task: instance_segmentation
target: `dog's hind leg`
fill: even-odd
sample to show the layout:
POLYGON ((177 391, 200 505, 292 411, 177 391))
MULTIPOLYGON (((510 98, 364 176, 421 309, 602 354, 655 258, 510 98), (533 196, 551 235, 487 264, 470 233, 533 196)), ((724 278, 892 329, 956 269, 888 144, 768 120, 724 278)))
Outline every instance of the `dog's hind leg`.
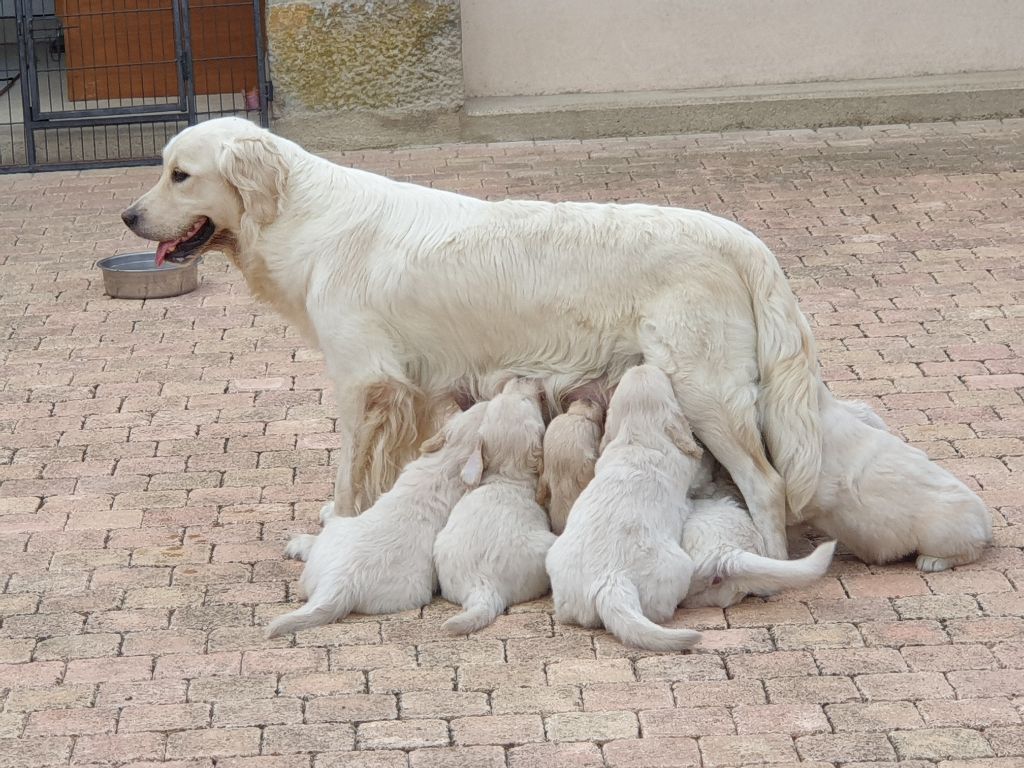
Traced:
POLYGON ((764 541, 767 556, 774 559, 787 559, 787 543, 785 530, 786 514, 786 499, 784 482, 768 460, 761 443, 760 434, 754 422, 755 408, 754 404, 740 408, 709 401, 707 397, 686 397, 684 392, 683 410, 696 435, 727 470, 744 498, 754 524, 764 541))

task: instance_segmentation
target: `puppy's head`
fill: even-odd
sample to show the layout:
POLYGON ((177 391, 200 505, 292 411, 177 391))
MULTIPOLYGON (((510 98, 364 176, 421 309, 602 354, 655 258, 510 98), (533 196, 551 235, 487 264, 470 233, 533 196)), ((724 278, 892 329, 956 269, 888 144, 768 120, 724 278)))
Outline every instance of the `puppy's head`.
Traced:
POLYGON ((463 479, 471 488, 479 484, 485 471, 492 471, 515 475, 537 475, 542 471, 544 423, 542 415, 539 390, 535 382, 525 379, 514 379, 505 384, 500 394, 488 402, 487 410, 480 428, 475 449, 464 467, 463 479))
POLYGON ((163 170, 156 184, 122 213, 123 222, 138 236, 158 242, 157 264, 167 261, 185 263, 210 250, 223 250, 238 264, 238 251, 254 240, 260 228, 274 221, 288 176, 288 166, 277 138, 267 131, 244 119, 229 117, 210 120, 185 129, 170 140, 163 150, 163 170))
POLYGON ((664 434, 683 454, 698 461, 704 452, 695 441, 688 423, 683 415, 669 378, 662 370, 652 365, 644 364, 629 369, 623 376, 611 399, 601 446, 601 450, 626 430, 634 440, 644 441, 646 435, 664 434))
POLYGON ((457 450, 464 457, 476 448, 479 432, 488 404, 487 402, 479 402, 463 412, 455 403, 449 407, 447 419, 439 431, 423 443, 420 448, 422 455, 437 453, 445 449, 457 450))
POLYGON ((581 416, 600 426, 604 423, 604 408, 599 404, 589 399, 573 400, 568 407, 567 414, 581 416))

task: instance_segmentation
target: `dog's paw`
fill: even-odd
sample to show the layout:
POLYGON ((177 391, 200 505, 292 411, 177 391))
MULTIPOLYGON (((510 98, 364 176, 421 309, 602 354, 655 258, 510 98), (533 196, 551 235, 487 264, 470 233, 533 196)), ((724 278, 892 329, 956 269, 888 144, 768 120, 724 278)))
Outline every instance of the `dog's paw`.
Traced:
POLYGON ((950 559, 924 555, 919 555, 916 561, 916 566, 920 571, 929 573, 945 571, 951 568, 956 564, 955 560, 950 559))
POLYGON ((319 518, 322 526, 326 523, 329 519, 334 516, 334 502, 332 501, 325 504, 321 509, 319 514, 319 518))
POLYGON ((288 543, 285 548, 285 556, 289 558, 303 561, 307 560, 317 536, 310 534, 301 534, 293 537, 288 543))

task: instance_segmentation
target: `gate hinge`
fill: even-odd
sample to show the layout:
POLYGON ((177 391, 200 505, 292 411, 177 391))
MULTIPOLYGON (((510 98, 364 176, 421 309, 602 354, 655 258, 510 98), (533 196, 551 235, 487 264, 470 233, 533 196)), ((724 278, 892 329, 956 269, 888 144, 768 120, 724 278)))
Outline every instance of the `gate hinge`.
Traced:
POLYGON ((265 84, 264 94, 265 100, 268 103, 272 102, 274 98, 274 89, 272 81, 268 80, 265 84))
POLYGON ((191 69, 190 64, 188 60, 183 58, 181 62, 181 68, 183 80, 187 81, 191 80, 191 69))

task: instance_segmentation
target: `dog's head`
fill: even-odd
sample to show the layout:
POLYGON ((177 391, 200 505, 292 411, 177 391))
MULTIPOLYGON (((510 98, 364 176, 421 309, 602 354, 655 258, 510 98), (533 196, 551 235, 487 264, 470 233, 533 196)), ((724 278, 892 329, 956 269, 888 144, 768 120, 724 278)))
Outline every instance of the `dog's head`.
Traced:
POLYGON ((607 444, 618 437, 626 426, 632 438, 643 441, 645 436, 661 432, 684 454, 693 459, 700 460, 704 453, 695 440, 689 425, 682 412, 668 376, 654 365, 644 364, 628 369, 620 381, 610 401, 601 448, 602 452, 607 444))
POLYGON ((185 129, 170 140, 163 150, 163 171, 156 184, 122 213, 123 222, 137 235, 158 242, 157 264, 166 260, 185 263, 210 250, 223 250, 237 263, 238 244, 252 243, 260 228, 274 221, 288 176, 288 166, 279 140, 269 132, 244 119, 229 117, 211 120, 185 129))

